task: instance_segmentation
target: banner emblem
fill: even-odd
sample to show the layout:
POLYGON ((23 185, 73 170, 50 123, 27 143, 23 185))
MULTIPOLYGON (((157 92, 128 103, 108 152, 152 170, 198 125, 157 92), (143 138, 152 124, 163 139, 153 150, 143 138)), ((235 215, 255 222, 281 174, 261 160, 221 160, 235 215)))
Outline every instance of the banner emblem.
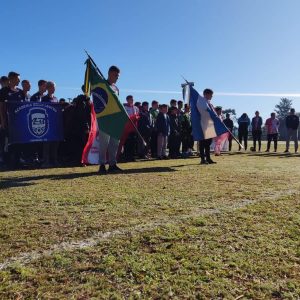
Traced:
POLYGON ((34 108, 29 110, 29 112, 27 116, 28 120, 28 128, 30 133, 34 136, 38 138, 40 138, 43 136, 48 132, 49 128, 49 120, 48 115, 46 111, 46 109, 40 108, 34 108))

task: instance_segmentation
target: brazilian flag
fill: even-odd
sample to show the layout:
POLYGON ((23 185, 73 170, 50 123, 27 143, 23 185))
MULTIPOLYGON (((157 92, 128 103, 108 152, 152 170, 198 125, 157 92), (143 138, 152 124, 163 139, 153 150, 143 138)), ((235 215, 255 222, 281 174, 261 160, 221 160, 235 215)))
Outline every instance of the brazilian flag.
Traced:
POLYGON ((108 82, 97 68, 92 60, 89 57, 86 62, 85 82, 84 85, 86 94, 92 96, 93 103, 96 116, 98 123, 99 129, 114 138, 119 140, 123 133, 125 125, 129 119, 128 114, 119 100, 117 95, 110 86, 108 82))

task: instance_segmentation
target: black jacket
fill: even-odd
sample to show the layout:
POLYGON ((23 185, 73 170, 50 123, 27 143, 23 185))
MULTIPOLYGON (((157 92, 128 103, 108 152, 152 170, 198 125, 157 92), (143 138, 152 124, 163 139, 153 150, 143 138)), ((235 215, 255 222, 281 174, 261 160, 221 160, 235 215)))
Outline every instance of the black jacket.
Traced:
POLYGON ((288 115, 285 120, 286 126, 289 129, 298 129, 299 123, 299 117, 296 115, 288 115))

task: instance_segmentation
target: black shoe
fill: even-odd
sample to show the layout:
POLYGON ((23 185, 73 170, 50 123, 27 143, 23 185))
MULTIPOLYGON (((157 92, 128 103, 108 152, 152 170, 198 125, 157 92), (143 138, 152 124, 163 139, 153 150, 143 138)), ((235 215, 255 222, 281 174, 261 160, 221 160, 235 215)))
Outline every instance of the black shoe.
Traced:
POLYGON ((99 168, 98 174, 101 175, 106 175, 107 173, 106 169, 104 164, 101 164, 99 168))
POLYGON ((265 152, 269 152, 269 149, 268 149, 266 150, 265 151, 265 152))
POLYGON ((212 161, 214 160, 208 159, 207 162, 209 164, 216 164, 216 162, 212 161))
POLYGON ((285 153, 289 153, 289 150, 286 149, 284 152, 285 153))
POLYGON ((207 161, 202 159, 200 162, 201 165, 207 165, 209 163, 207 161))
POLYGON ((113 166, 109 166, 108 172, 111 173, 120 173, 124 171, 121 169, 116 165, 111 165, 113 166))

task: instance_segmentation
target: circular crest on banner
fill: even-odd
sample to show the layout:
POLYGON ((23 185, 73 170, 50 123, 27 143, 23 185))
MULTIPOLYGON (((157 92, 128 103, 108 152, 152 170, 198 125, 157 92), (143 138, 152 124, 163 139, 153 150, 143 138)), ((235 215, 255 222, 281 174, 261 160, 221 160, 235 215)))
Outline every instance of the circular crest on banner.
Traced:
POLYGON ((41 138, 43 136, 48 132, 49 128, 49 120, 48 115, 46 109, 42 108, 32 108, 27 115, 28 125, 29 132, 35 137, 37 138, 41 138))
POLYGON ((102 88, 101 87, 97 87, 91 91, 92 95, 94 106, 95 113, 98 114, 102 112, 105 108, 107 106, 108 100, 108 95, 106 91, 102 88))

